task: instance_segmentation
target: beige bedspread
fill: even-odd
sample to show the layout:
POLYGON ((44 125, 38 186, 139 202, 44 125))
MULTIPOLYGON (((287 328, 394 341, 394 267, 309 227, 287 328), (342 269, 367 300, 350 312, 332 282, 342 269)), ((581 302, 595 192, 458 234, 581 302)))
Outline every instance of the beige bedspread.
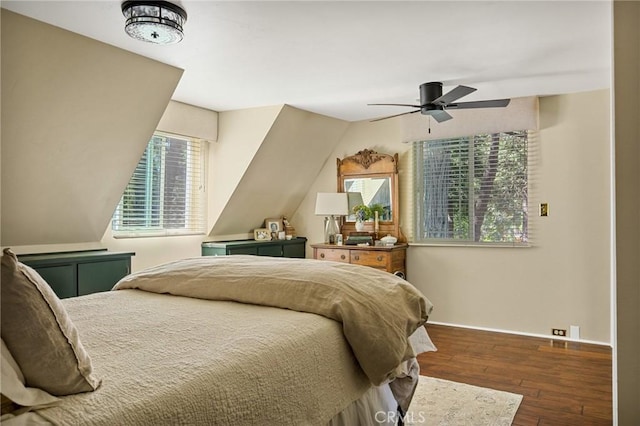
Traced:
POLYGON ((39 414, 56 425, 323 425, 352 401, 360 397, 370 385, 367 378, 359 368, 344 337, 339 323, 317 315, 255 305, 170 296, 134 290, 125 290, 62 300, 79 331, 82 342, 92 359, 95 374, 104 381, 95 392, 63 397, 59 406, 38 410, 39 414))
POLYGON ((213 300, 226 300, 277 307, 318 314, 341 322, 346 338, 362 369, 375 386, 392 379, 398 365, 415 355, 408 339, 417 328, 425 323, 432 308, 431 303, 409 283, 393 275, 370 268, 349 264, 303 259, 274 258, 250 256, 224 256, 185 259, 145 270, 123 278, 113 289, 133 289, 213 300))

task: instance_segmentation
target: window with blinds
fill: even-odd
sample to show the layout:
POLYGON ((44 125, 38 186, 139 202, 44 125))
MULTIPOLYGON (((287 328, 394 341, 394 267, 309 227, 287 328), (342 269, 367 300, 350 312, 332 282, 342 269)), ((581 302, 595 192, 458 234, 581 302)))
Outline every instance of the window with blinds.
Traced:
POLYGON ((204 142, 196 139, 156 132, 151 139, 140 160, 125 190, 112 219, 112 229, 115 237, 158 236, 173 235, 203 234, 206 230, 204 170, 204 142))
POLYGON ((529 240, 528 175, 529 132, 525 131, 508 132, 440 140, 434 140, 415 142, 413 146, 414 178, 414 243, 459 243, 484 245, 499 244, 525 245, 529 240))

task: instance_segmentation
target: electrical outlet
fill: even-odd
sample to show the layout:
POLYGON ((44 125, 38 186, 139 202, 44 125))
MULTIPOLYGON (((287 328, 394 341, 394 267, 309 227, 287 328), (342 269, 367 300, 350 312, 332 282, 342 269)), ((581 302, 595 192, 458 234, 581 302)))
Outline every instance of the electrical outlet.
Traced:
POLYGON ((539 213, 541 217, 545 217, 548 216, 548 203, 540 203, 540 206, 539 213))
POLYGON ((554 329, 556 328, 552 329, 552 334, 555 336, 562 337, 566 337, 567 334, 567 330, 565 329, 554 329))

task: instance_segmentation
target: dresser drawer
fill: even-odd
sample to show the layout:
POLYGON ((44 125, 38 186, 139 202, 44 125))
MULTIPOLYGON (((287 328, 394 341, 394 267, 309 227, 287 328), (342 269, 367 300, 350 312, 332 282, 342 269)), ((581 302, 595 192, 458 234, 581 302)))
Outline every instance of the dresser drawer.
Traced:
POLYGON ((359 250, 360 251, 351 251, 351 263, 361 265, 384 269, 386 270, 388 265, 391 254, 387 252, 359 250))
POLYGON ((405 267, 405 261, 407 244, 400 244, 390 247, 381 247, 339 246, 331 244, 312 244, 314 251, 314 259, 334 261, 355 264, 370 267, 398 275, 404 278, 406 274, 405 267))
POLYGON ((350 262, 349 250, 337 249, 320 248, 316 249, 315 254, 316 259, 334 261, 348 263, 350 262))

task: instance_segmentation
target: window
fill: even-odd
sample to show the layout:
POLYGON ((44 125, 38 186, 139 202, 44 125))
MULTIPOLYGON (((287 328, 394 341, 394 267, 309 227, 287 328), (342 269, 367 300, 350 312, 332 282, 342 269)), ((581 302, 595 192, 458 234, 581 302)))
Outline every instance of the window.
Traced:
POLYGON ((415 190, 415 243, 525 244, 529 241, 528 192, 528 147, 530 136, 527 130, 450 139, 415 142, 413 147, 415 190))
POLYGON ((144 152, 119 203, 112 220, 112 227, 115 237, 151 236, 201 234, 205 233, 204 146, 204 142, 184 137, 156 132, 144 152))

